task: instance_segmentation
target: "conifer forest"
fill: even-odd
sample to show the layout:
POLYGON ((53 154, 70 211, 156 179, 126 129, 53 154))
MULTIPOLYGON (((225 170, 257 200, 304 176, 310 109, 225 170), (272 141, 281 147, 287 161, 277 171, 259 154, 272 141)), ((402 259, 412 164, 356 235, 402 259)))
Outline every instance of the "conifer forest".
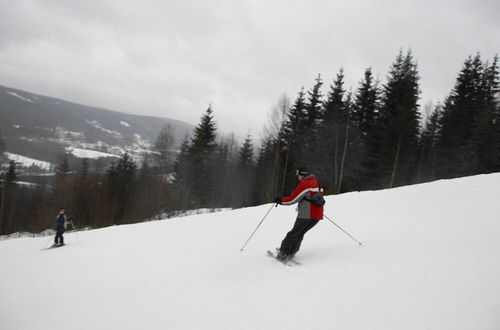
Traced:
MULTIPOLYGON (((308 88, 301 88, 291 99, 285 95, 279 98, 263 127, 263 136, 261 140, 249 135, 240 143, 233 135, 223 136, 217 130, 217 110, 209 105, 191 135, 186 135, 179 149, 173 150, 173 138, 168 126, 161 131, 154 145, 155 154, 138 163, 127 153, 103 171, 92 171, 86 158, 77 166, 71 166, 63 156, 53 177, 33 187, 18 184, 19 173, 13 160, 1 177, 2 185, 0 199, 0 235, 23 231, 39 232, 52 227, 58 208, 64 206, 76 227, 100 227, 158 219, 177 211, 205 208, 237 208, 272 202, 274 197, 289 195, 296 185, 295 169, 305 167, 316 176, 327 194, 337 194, 352 191, 383 189, 438 180, 500 171, 500 109, 498 56, 486 60, 479 54, 469 56, 458 70, 454 86, 440 103, 423 106, 420 102, 419 72, 417 62, 410 51, 399 51, 382 84, 370 68, 366 69, 357 86, 344 86, 344 69, 339 69, 333 81, 323 81, 320 73, 308 88)), ((4 151, 4 144, 0 139, 0 153, 4 151)))

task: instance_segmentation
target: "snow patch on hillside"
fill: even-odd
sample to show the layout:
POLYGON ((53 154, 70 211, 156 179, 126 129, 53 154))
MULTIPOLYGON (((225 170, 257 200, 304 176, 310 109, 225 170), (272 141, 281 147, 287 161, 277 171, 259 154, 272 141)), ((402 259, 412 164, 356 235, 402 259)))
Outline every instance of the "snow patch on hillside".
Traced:
POLYGON ((65 150, 68 154, 69 153, 78 158, 82 158, 95 159, 109 157, 119 157, 119 156, 94 150, 85 149, 73 147, 66 147, 65 150))
POLYGON ((19 164, 22 167, 28 168, 32 166, 35 166, 40 168, 44 170, 50 171, 53 167, 51 163, 39 160, 24 156, 11 153, 7 152, 4 152, 5 156, 10 160, 12 160, 19 164))
POLYGON ((81 132, 70 131, 65 129, 61 127, 56 127, 54 131, 54 134, 60 139, 64 142, 73 141, 77 140, 76 141, 85 139, 85 135, 81 132))
POLYGON ((7 94, 8 94, 15 97, 20 99, 26 102, 33 103, 34 103, 34 101, 26 97, 22 96, 17 93, 12 91, 8 91, 7 94))
POLYGON ((20 181, 16 181, 16 184, 19 185, 26 187, 33 188, 37 187, 39 185, 36 183, 20 181))
POLYGON ((130 124, 126 123, 128 122, 120 121, 120 124, 126 127, 130 127, 130 124))
POLYGON ((135 141, 130 148, 134 151, 136 152, 149 153, 153 153, 152 149, 151 151, 152 145, 148 140, 141 138, 143 137, 139 134, 135 133, 134 136, 135 141))
POLYGON ((107 129, 101 126, 97 121, 93 120, 86 120, 86 122, 93 126, 93 127, 111 135, 113 135, 119 138, 123 137, 121 136, 123 135, 119 132, 107 129))

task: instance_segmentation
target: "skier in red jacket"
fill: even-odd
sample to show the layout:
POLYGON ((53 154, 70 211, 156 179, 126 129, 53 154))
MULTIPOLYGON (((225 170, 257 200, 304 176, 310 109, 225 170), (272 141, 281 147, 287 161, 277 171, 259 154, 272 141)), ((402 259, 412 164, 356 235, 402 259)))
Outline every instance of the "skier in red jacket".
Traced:
POLYGON ((292 230, 288 232, 281 244, 277 258, 280 260, 285 260, 289 258, 293 258, 295 254, 299 251, 302 241, 306 232, 313 228, 323 217, 323 206, 318 205, 310 200, 317 193, 323 195, 323 191, 315 177, 306 168, 301 168, 295 172, 299 183, 290 196, 282 198, 276 197, 273 202, 283 205, 290 205, 298 203, 298 215, 292 230))

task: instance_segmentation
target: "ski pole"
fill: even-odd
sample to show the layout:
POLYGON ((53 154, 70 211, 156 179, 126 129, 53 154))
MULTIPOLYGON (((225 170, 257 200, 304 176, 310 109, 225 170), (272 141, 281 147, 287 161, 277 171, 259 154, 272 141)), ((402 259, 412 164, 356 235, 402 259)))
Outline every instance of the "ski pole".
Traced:
POLYGON ((71 219, 67 222, 70 224, 71 224, 73 231, 75 234, 77 238, 79 243, 81 243, 81 242, 77 233, 77 231, 73 222, 73 219, 72 218, 68 218, 71 219))
POLYGON ((329 216, 324 215, 325 218, 327 219, 336 226, 340 229, 352 239, 357 242, 360 246, 363 246, 362 243, 357 240, 351 235, 343 229, 328 217, 329 216))
POLYGON ((45 249, 48 244, 52 239, 53 241, 53 238, 51 234, 49 238, 49 239, 45 244, 42 249, 45 249))
POLYGON ((271 208, 270 208, 262 219, 257 226, 250 236, 241 249, 240 252, 241 253, 249 242, 255 233, 266 218, 267 216, 275 205, 272 205, 271 208))

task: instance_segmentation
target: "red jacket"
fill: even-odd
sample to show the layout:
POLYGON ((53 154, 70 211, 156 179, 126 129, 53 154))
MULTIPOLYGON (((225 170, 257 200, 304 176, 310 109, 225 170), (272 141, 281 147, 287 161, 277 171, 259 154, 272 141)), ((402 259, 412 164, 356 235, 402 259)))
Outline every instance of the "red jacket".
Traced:
POLYGON ((298 213, 297 218, 302 219, 312 219, 319 220, 323 219, 323 206, 319 206, 305 199, 305 197, 309 198, 313 196, 316 192, 320 192, 323 196, 324 192, 320 187, 316 179, 313 175, 309 175, 302 180, 295 189, 290 196, 282 198, 282 205, 291 205, 298 202, 298 213))

